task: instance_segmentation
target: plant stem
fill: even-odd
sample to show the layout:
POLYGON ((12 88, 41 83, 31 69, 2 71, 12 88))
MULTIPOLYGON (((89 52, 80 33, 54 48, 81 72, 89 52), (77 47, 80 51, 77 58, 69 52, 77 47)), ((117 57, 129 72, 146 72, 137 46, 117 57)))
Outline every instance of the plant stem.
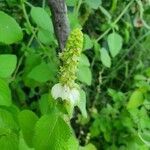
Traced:
MULTIPOLYGON (((135 0, 130 1, 129 3, 124 9, 114 22, 112 24, 114 25, 118 23, 118 22, 121 18, 126 12, 131 5, 134 1, 135 0)), ((100 36, 96 39, 96 42, 100 41, 104 36, 108 34, 108 32, 113 28, 111 27, 109 28, 100 36)))
POLYGON ((25 1, 24 3, 30 7, 33 7, 33 5, 28 2, 25 1))
POLYGON ((29 28, 32 33, 34 32, 33 29, 33 28, 29 20, 29 18, 27 14, 25 6, 23 2, 21 0, 21 4, 23 12, 25 18, 29 28))
POLYGON ((74 13, 77 14, 78 14, 80 7, 82 3, 82 0, 79 0, 76 7, 74 9, 74 13))
POLYGON ((13 76, 11 80, 14 81, 17 75, 19 69, 21 65, 25 55, 23 54, 20 58, 16 68, 14 72, 13 76))
POLYGON ((45 0, 43 0, 42 3, 42 8, 46 7, 45 6, 45 0))
MULTIPOLYGON (((45 49, 41 42, 39 41, 36 35, 36 31, 35 33, 34 28, 31 24, 29 20, 28 14, 27 14, 25 6, 23 1, 21 1, 21 4, 24 16, 28 25, 30 31, 36 39, 36 40, 42 49, 45 49)), ((31 4, 31 6, 32 6, 32 5, 31 4)))

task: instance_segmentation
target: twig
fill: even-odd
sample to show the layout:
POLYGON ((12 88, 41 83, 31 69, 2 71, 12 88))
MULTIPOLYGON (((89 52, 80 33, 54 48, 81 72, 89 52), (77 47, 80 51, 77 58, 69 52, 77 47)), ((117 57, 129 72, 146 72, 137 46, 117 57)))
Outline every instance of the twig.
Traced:
MULTIPOLYGON (((113 25, 117 24, 118 22, 126 12, 131 5, 134 1, 135 0, 133 0, 128 3, 128 4, 117 18, 112 24, 113 25)), ((109 28, 100 36, 96 39, 96 42, 100 41, 104 36, 108 34, 108 32, 113 28, 111 27, 109 28)))
POLYGON ((50 0, 48 1, 52 12, 53 25, 55 30, 55 32, 59 45, 61 52, 65 47, 65 46, 70 30, 70 29, 67 16, 67 8, 65 2, 65 0, 50 0))

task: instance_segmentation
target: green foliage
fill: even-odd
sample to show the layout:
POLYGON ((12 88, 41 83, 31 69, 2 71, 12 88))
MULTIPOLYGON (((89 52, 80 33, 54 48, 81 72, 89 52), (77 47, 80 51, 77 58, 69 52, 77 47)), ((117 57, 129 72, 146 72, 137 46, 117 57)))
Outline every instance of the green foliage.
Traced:
POLYGON ((129 109, 133 108, 137 108, 138 107, 142 104, 143 104, 144 99, 143 94, 140 90, 137 90, 133 92, 130 98, 127 106, 129 109))
POLYGON ((90 143, 84 147, 81 147, 80 150, 96 150, 96 147, 92 144, 90 143))
POLYGON ((16 132, 18 129, 17 123, 15 121, 11 113, 6 110, 1 108, 0 111, 0 123, 1 121, 0 128, 0 147, 5 150, 11 149, 10 150, 16 149, 17 150, 18 148, 17 149, 18 145, 18 137, 16 133, 16 132))
POLYGON ((3 150, 9 150, 7 149, 14 150, 14 149, 17 150, 18 148, 18 139, 16 135, 17 134, 12 133, 8 130, 3 131, 5 130, 1 131, 0 146, 3 150))
POLYGON ((50 45, 53 39, 53 35, 49 32, 47 32, 47 31, 43 29, 39 29, 38 34, 39 35, 37 35, 40 42, 46 45, 50 45))
MULTIPOLYGON (((135 150, 150 150, 150 89, 150 46, 149 1, 135 0, 114 0, 110 1, 100 0, 66 0, 68 11, 68 15, 71 31, 76 28, 82 29, 83 37, 83 46, 81 56, 75 59, 76 65, 79 59, 78 67, 74 67, 74 77, 78 76, 75 82, 80 93, 80 100, 78 100, 75 108, 70 108, 69 102, 60 98, 54 100, 50 92, 52 87, 59 82, 61 74, 58 70, 62 64, 62 60, 59 59, 58 44, 54 31, 54 25, 52 23, 52 14, 47 1, 33 0, 32 1, 22 0, 19 2, 16 0, 1 0, 0 3, 0 99, 0 150, 135 150)), ((78 48, 81 49, 82 45, 77 43, 81 40, 80 36, 75 36, 74 41, 69 42, 64 60, 69 60, 68 64, 72 63, 72 54, 76 54, 78 48)), ((63 72, 63 79, 69 81, 71 68, 63 72)))
POLYGON ((89 0, 85 0, 86 4, 88 4, 91 8, 96 9, 98 9, 99 5, 102 3, 101 0, 97 0, 93 1, 89 0))
POLYGON ((105 48, 101 48, 100 50, 101 60, 103 65, 110 68, 111 66, 111 59, 109 55, 107 50, 105 48))
POLYGON ((68 148, 67 142, 71 136, 71 131, 69 127, 59 115, 55 113, 53 113, 49 115, 43 115, 36 124, 35 130, 35 134, 33 140, 35 149, 38 150, 48 150, 49 148, 58 150, 63 149, 68 149, 67 146, 68 148))
POLYGON ((108 44, 110 51, 110 52, 112 56, 113 57, 114 57, 118 54, 122 47, 122 41, 123 43, 122 38, 119 34, 118 34, 114 32, 108 35, 108 37, 107 42, 108 40, 108 44))
POLYGON ((82 65, 80 65, 79 68, 78 75, 78 79, 82 82, 86 83, 87 85, 91 85, 92 80, 91 82, 92 79, 92 76, 90 68, 86 66, 82 65), (85 75, 86 75, 86 76, 85 77, 85 75))
POLYGON ((33 148, 29 148, 25 142, 22 136, 20 136, 19 141, 19 150, 35 150, 33 148))
POLYGON ((12 104, 11 97, 11 92, 8 85, 6 81, 2 79, 0 79, 0 105, 9 106, 12 104))
POLYGON ((92 74, 90 68, 90 63, 86 55, 82 54, 79 61, 78 69, 77 76, 78 74, 78 79, 82 82, 88 84, 86 85, 91 85, 92 79, 92 74))
POLYGON ((0 26, 1 30, 0 31, 1 35, 0 33, 0 42, 6 44, 10 44, 15 43, 17 42, 23 38, 23 34, 21 29, 17 22, 14 20, 15 19, 11 17, 5 13, 1 11, 0 12, 0 21, 1 19, 0 26))
POLYGON ((84 50, 91 49, 93 46, 92 40, 90 38, 86 33, 84 36, 84 47, 83 48, 84 50))
POLYGON ((51 69, 48 64, 44 63, 42 63, 36 66, 36 67, 32 69, 30 73, 28 75, 29 78, 39 82, 45 82, 51 79, 51 70, 49 69, 51 69))
POLYGON ((45 94, 41 95, 41 97, 39 101, 39 107, 41 114, 47 114, 54 109, 55 105, 55 104, 51 95, 49 94, 45 94))
POLYGON ((74 6, 76 4, 76 0, 66 0, 67 7, 68 6, 74 6))
POLYGON ((11 76, 15 69, 17 64, 17 59, 15 55, 12 55, 6 54, 4 55, 0 55, 0 77, 5 78, 7 78, 11 76))
POLYGON ((43 8, 39 7, 32 7, 31 12, 31 16, 33 20, 37 25, 39 27, 47 31, 52 32, 53 32, 53 29, 52 22, 49 15, 48 14, 43 8))
POLYGON ((81 89, 80 96, 80 100, 78 104, 78 106, 80 109, 83 116, 84 117, 86 118, 87 116, 86 103, 86 93, 82 90, 81 89))
POLYGON ((25 140, 28 145, 28 146, 32 147, 33 145, 32 140, 34 133, 34 128, 36 123, 38 119, 38 118, 32 111, 26 110, 24 110, 20 112, 18 116, 19 123, 20 125, 21 131, 23 134, 23 136, 25 140))

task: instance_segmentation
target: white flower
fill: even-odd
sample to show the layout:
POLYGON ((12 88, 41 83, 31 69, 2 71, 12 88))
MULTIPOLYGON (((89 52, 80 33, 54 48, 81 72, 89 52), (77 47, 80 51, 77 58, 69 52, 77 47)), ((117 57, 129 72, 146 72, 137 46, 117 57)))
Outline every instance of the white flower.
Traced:
POLYGON ((75 88, 74 88, 70 90, 69 99, 73 104, 77 104, 77 103, 79 99, 80 95, 79 91, 75 88))
POLYGON ((63 99, 61 100, 66 100, 70 102, 74 105, 76 104, 79 99, 80 95, 79 91, 77 90, 79 89, 73 88, 71 89, 66 85, 63 86, 62 84, 58 83, 56 84, 52 87, 52 88, 51 92, 52 96, 54 99, 61 98, 63 99))

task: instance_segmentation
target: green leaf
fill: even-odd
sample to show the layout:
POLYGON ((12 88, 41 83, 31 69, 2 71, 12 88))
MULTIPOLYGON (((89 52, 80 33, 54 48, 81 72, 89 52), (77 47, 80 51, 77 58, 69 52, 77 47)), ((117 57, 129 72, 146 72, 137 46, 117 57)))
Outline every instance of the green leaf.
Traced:
POLYGON ((18 126, 14 119, 12 114, 8 111, 4 109, 0 108, 0 127, 1 129, 4 128, 11 130, 18 130, 18 126))
POLYGON ((8 129, 3 129, 5 128, 1 129, 0 127, 0 149, 3 150, 18 150, 18 145, 19 143, 18 136, 14 133, 8 129))
POLYGON ((99 60, 100 56, 100 44, 95 40, 92 42, 94 43, 94 47, 95 59, 98 60, 99 60))
POLYGON ((23 136, 23 137, 28 145, 28 146, 32 147, 33 142, 32 144, 33 137, 34 131, 34 129, 35 125, 38 119, 38 118, 32 111, 28 110, 24 110, 20 112, 18 118, 21 130, 22 130, 23 136))
POLYGON ((32 53, 34 54, 30 53, 32 54, 27 55, 25 63, 24 74, 27 75, 34 67, 39 65, 40 63, 41 65, 41 60, 42 62, 40 55, 36 54, 32 53))
POLYGON ((92 79, 92 74, 90 68, 86 66, 79 66, 78 75, 78 79, 82 82, 88 84, 86 85, 91 85, 92 79))
POLYGON ((118 34, 119 33, 114 32, 110 34, 109 33, 107 40, 110 52, 112 56, 113 57, 114 57, 118 54, 122 47, 123 41, 122 37, 118 34))
POLYGON ((23 34, 21 29, 17 22, 11 17, 5 13, 1 11, 0 12, 0 21, 1 19, 0 24, 0 42, 6 44, 10 44, 15 43, 22 39, 23 38, 23 34))
POLYGON ((41 29, 39 29, 38 34, 38 38, 42 43, 46 45, 50 45, 54 39, 53 34, 45 30, 41 29))
POLYGON ((86 95, 84 91, 82 89, 80 92, 80 99, 78 103, 78 107, 79 107, 81 112, 83 116, 83 117, 87 118, 86 104, 86 95))
POLYGON ((29 148, 24 139, 23 140, 23 135, 21 134, 19 138, 19 150, 34 150, 34 148, 29 148))
POLYGON ((4 80, 0 79, 0 105, 9 106, 12 104, 11 97, 11 92, 8 86, 8 85, 4 80))
POLYGON ((34 80, 42 83, 46 82, 51 79, 51 71, 48 64, 47 64, 43 62, 44 63, 42 63, 31 70, 31 71, 28 75, 28 77, 34 80))
POLYGON ((17 61, 17 57, 14 55, 6 54, 2 54, 4 55, 0 55, 0 77, 5 78, 7 78, 11 76, 11 75, 14 71, 16 67, 17 61))
POLYGON ((105 48, 101 48, 100 50, 100 54, 101 60, 103 65, 109 68, 111 67, 111 59, 106 49, 105 48))
POLYGON ((110 21, 112 17, 110 13, 109 14, 109 10, 108 12, 104 7, 100 6, 100 9, 102 13, 106 16, 106 19, 107 17, 109 21, 110 21))
POLYGON ((75 6, 75 5, 77 2, 77 0, 66 0, 67 7, 68 6, 75 6))
POLYGON ((27 55, 25 63, 24 73, 23 74, 23 79, 26 86, 31 87, 35 87, 40 83, 36 83, 38 82, 34 80, 29 78, 28 76, 31 71, 37 66, 40 64, 41 64, 42 60, 41 61, 42 57, 41 59, 40 55, 33 53, 29 53, 31 54, 27 55))
POLYGON ((4 109, 0 108, 0 149, 5 150, 18 150, 18 136, 16 134, 18 130, 19 130, 18 125, 15 121, 12 114, 8 111, 4 109))
POLYGON ((100 135, 101 131, 100 127, 102 127, 100 125, 102 124, 100 119, 98 118, 96 118, 93 123, 92 123, 90 127, 90 131, 91 137, 98 137, 96 136, 100 135))
POLYGON ((92 144, 90 143, 84 147, 80 147, 80 149, 78 150, 97 150, 97 148, 92 144))
POLYGON ((54 32, 52 22, 50 16, 48 14, 43 8, 39 7, 32 7, 31 12, 31 16, 33 20, 37 25, 38 26, 45 30, 46 30, 53 33, 54 32))
POLYGON ((144 99, 143 94, 140 90, 137 90, 133 92, 131 96, 127 105, 127 108, 130 109, 139 107, 142 103, 143 104, 144 99))
POLYGON ((68 145, 68 149, 65 150, 78 150, 79 144, 77 139, 73 136, 70 137, 72 138, 69 138, 67 145, 68 145))
POLYGON ((81 56, 79 62, 80 64, 78 65, 84 66, 88 66, 89 68, 90 64, 90 63, 87 56, 85 54, 81 54, 81 56))
POLYGON ((50 112, 52 109, 53 111, 55 107, 54 104, 54 100, 51 95, 52 94, 47 93, 49 94, 43 94, 40 99, 39 102, 39 106, 41 113, 42 114, 46 114, 50 112))
POLYGON ((138 80, 136 81, 140 80, 138 81, 142 80, 146 80, 146 77, 144 75, 138 74, 134 76, 134 80, 138 80))
POLYGON ((35 130, 34 141, 34 146, 36 150, 50 150, 48 149, 57 150, 62 150, 62 149, 66 150, 68 146, 67 144, 69 139, 71 136, 71 131, 68 125, 61 117, 54 113, 53 114, 47 115, 42 116, 36 124, 35 130))
POLYGON ((142 141, 142 142, 148 146, 149 148, 150 146, 150 131, 144 131, 143 133, 141 132, 138 133, 139 137, 142 141))
POLYGON ((93 43, 89 36, 86 34, 84 34, 84 41, 83 48, 84 50, 91 49, 93 47, 93 43))
POLYGON ((101 4, 102 3, 101 0, 85 0, 85 1, 90 7, 94 9, 98 9, 98 8, 101 4))
POLYGON ((7 4, 11 7, 15 6, 17 4, 17 0, 6 0, 7 4))

